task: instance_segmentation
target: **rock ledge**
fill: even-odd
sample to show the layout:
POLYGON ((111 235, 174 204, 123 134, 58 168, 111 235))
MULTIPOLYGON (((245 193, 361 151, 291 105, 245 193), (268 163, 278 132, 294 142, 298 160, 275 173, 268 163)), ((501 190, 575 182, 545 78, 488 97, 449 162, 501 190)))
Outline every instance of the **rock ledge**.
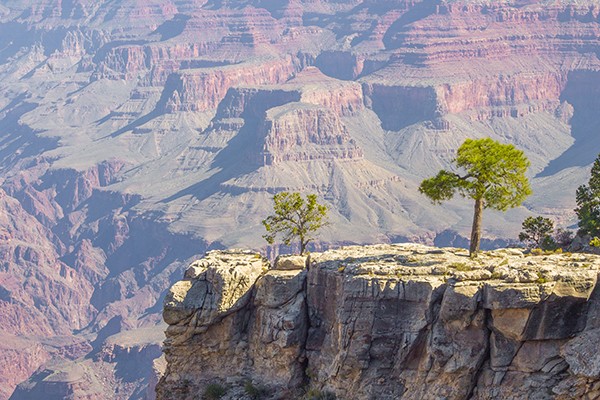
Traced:
POLYGON ((600 361, 596 349, 600 339, 600 291, 597 287, 600 257, 586 254, 527 255, 515 248, 486 252, 473 260, 464 249, 441 249, 412 244, 393 245, 353 246, 310 255, 308 269, 293 267, 304 263, 304 258, 282 258, 279 269, 269 269, 269 263, 257 254, 240 251, 212 252, 189 268, 183 280, 173 285, 165 301, 164 318, 169 324, 164 351, 169 365, 157 388, 158 399, 200 398, 207 385, 217 383, 229 389, 224 399, 250 399, 243 388, 247 381, 266 390, 264 398, 277 399, 301 398, 305 391, 333 394, 342 399, 594 399, 600 397, 600 361))

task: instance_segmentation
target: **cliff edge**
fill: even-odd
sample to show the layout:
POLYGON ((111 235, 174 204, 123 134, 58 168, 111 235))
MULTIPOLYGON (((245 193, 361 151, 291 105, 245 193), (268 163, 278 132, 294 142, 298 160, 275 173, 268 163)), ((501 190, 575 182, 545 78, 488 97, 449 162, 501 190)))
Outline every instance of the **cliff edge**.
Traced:
POLYGON ((223 399, 252 399, 261 391, 263 399, 329 398, 356 399, 594 399, 600 397, 600 291, 597 286, 600 257, 586 254, 528 255, 517 249, 504 249, 484 253, 472 260, 465 249, 441 249, 412 244, 393 245, 355 246, 311 254, 309 258, 293 256, 279 258, 273 269, 260 255, 242 251, 213 251, 189 267, 183 279, 172 286, 165 300, 164 318, 168 325, 164 350, 168 366, 157 387, 158 400, 203 398, 207 387, 225 388, 223 399))

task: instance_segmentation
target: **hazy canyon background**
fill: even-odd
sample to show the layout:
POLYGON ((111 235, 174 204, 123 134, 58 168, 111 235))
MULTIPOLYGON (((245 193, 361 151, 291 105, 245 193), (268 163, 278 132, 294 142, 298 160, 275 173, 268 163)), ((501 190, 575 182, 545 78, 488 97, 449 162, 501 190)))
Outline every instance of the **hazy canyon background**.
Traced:
POLYGON ((532 163, 530 174, 534 193, 522 207, 505 214, 485 212, 483 237, 503 243, 516 237, 522 219, 531 214, 548 216, 564 227, 574 224, 574 189, 588 179, 589 167, 600 150, 600 1, 580 1, 224 0, 2 0, 0 6, 0 400, 9 398, 17 384, 33 376, 19 387, 12 398, 85 398, 151 398, 160 361, 162 295, 167 287, 182 276, 182 268, 211 248, 250 247, 271 255, 279 250, 265 247, 260 222, 270 211, 272 194, 282 190, 316 192, 330 207, 331 226, 323 232, 320 248, 338 244, 416 241, 440 245, 461 244, 470 227, 472 204, 459 200, 435 207, 416 191, 420 180, 448 166, 463 139, 488 136, 523 148, 532 163))

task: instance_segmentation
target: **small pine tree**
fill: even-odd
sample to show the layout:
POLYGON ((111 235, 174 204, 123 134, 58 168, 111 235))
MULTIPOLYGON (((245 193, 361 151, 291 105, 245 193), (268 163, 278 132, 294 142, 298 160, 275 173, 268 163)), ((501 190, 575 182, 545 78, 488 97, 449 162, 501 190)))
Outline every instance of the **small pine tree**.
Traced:
POLYGON ((578 224, 579 226, 578 235, 583 236, 587 235, 594 236, 600 236, 600 154, 594 162, 591 171, 591 175, 588 184, 579 186, 576 192, 576 199, 577 207, 575 210, 579 220, 578 224))
POLYGON ((314 194, 307 195, 305 199, 298 193, 282 192, 274 195, 273 199, 274 203, 274 214, 261 221, 268 233, 263 236, 269 244, 273 244, 277 235, 281 233, 283 236, 282 242, 286 245, 290 245, 293 240, 297 238, 299 240, 300 254, 304 254, 307 244, 314 239, 313 235, 321 228, 329 224, 326 220, 327 206, 317 203, 317 196, 314 194))
POLYGON ((540 248, 544 250, 549 250, 556 247, 556 243, 552 237, 552 233, 554 230, 554 222, 548 218, 539 216, 537 217, 529 217, 524 220, 522 224, 523 231, 519 233, 519 240, 527 244, 529 248, 540 248))

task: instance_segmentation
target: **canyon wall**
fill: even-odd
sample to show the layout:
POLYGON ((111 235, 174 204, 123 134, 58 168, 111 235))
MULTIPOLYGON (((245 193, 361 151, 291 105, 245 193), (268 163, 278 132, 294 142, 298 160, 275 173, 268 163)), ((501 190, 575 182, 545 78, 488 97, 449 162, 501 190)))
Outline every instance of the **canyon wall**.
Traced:
MULTIPOLYGON (((3 265, 0 274, 0 329, 3 344, 0 366, 5 372, 2 376, 2 398, 64 398, 70 396, 77 398, 111 398, 120 387, 133 393, 149 386, 154 360, 160 356, 160 343, 164 336, 155 326, 159 321, 151 316, 145 321, 139 321, 138 316, 155 305, 163 286, 170 284, 172 271, 180 267, 179 258, 202 253, 204 244, 188 237, 175 238, 164 228, 132 213, 131 208, 140 197, 103 189, 118 180, 125 163, 113 159, 82 172, 71 169, 48 170, 46 163, 40 162, 35 170, 25 170, 5 181, 0 196, 0 206, 3 211, 0 250, 3 265), (135 373, 130 373, 116 364, 126 360, 133 363, 138 362, 135 373), (122 331, 136 332, 130 335, 117 335, 122 331), (135 270, 145 272, 136 276, 135 270), (141 232, 150 233, 147 238, 141 232)), ((152 389, 147 398, 154 398, 152 389)))
POLYGON ((600 257, 594 255, 568 254, 531 255, 516 249, 495 250, 470 259, 466 250, 403 244, 344 248, 302 256, 281 256, 273 268, 258 254, 241 251, 214 251, 190 265, 183 279, 172 286, 165 300, 163 315, 168 325, 164 349, 168 367, 157 388, 158 399, 191 399, 200 397, 208 385, 220 385, 226 390, 225 399, 251 399, 248 385, 263 390, 263 398, 277 399, 300 398, 306 393, 348 399, 594 399, 600 396, 600 360, 595 349, 600 333, 599 290, 600 257))

